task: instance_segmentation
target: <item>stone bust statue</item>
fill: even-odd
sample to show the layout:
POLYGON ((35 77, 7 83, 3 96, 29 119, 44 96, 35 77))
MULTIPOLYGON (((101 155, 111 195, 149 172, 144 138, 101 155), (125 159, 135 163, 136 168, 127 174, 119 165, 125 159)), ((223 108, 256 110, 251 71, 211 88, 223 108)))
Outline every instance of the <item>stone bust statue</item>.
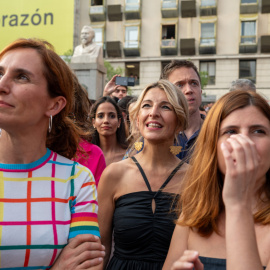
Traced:
POLYGON ((82 27, 81 34, 81 44, 77 46, 76 47, 72 58, 72 62, 81 62, 83 58, 85 60, 82 62, 93 62, 93 60, 93 58, 98 58, 97 60, 98 62, 98 59, 103 59, 101 46, 97 45, 93 40, 95 36, 95 32, 91 26, 86 25, 82 27), (92 59, 92 60, 90 60, 88 59, 92 59), (77 56, 82 56, 80 57, 77 56))

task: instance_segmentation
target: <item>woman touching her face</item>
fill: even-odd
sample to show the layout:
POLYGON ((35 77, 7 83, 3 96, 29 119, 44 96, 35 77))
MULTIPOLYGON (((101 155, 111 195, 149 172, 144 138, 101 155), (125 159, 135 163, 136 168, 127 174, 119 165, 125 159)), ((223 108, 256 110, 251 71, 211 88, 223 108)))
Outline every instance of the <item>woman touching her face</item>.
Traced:
POLYGON ((187 173, 183 186, 183 190, 179 204, 182 212, 175 230, 168 255, 163 269, 217 269, 262 269, 262 266, 270 266, 270 220, 269 212, 270 206, 270 107, 262 97, 252 91, 244 91, 239 90, 229 93, 220 98, 212 108, 207 116, 197 142, 192 160, 191 166, 187 173))
POLYGON ((0 52, 0 126, 1 130, 0 145, 0 230, 1 247, 0 254, 0 268, 21 269, 43 269, 51 267, 51 269, 85 269, 100 264, 104 255, 104 249, 100 243, 97 219, 97 196, 94 179, 91 172, 86 168, 69 159, 75 155, 80 137, 83 133, 67 116, 72 109, 74 92, 72 75, 71 71, 62 59, 53 51, 53 47, 48 42, 32 39, 20 39, 13 42, 0 52))

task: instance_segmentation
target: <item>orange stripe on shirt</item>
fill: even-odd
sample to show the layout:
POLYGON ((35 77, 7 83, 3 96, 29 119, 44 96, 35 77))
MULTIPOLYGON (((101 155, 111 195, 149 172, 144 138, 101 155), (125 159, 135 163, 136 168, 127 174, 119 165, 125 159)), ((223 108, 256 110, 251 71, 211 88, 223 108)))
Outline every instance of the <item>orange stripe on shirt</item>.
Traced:
POLYGON ((95 222, 99 221, 98 220, 97 218, 91 217, 80 217, 78 218, 72 218, 71 222, 73 223, 74 222, 88 221, 92 222, 90 221, 95 222))
POLYGON ((84 183, 82 186, 82 188, 88 186, 96 185, 95 184, 95 182, 86 182, 88 183, 84 183))
POLYGON ((67 199, 55 198, 40 198, 20 199, 0 199, 0 202, 12 203, 33 202, 50 202, 55 201, 53 202, 67 203, 71 200, 73 200, 77 197, 73 196, 71 196, 67 199))

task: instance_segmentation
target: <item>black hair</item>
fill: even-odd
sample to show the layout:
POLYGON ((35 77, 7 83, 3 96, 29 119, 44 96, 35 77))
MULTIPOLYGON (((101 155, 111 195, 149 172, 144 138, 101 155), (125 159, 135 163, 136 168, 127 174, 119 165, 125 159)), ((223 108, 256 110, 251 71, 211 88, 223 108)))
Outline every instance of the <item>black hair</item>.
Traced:
MULTIPOLYGON (((105 102, 111 103, 114 107, 117 113, 117 118, 121 120, 120 123, 120 127, 117 129, 116 134, 117 141, 121 147, 125 149, 126 148, 128 147, 128 144, 126 136, 124 122, 121 109, 120 108, 115 101, 115 100, 108 96, 104 96, 104 97, 99 98, 93 105, 91 109, 90 118, 92 122, 92 119, 95 119, 97 110, 100 104, 107 103, 105 102)), ((99 135, 96 129, 92 126, 93 131, 92 134, 92 143, 100 147, 100 142, 99 135)))

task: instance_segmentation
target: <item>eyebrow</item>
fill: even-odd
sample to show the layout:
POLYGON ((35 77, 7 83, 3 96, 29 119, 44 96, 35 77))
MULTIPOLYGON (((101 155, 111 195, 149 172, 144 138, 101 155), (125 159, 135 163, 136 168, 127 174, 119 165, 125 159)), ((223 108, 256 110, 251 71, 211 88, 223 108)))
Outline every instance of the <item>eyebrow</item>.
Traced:
POLYGON ((18 73, 24 73, 30 76, 34 76, 34 72, 33 74, 31 71, 21 68, 17 68, 13 70, 15 71, 13 72, 18 73))
POLYGON ((175 82, 174 83, 174 84, 184 82, 195 82, 199 83, 199 80, 195 79, 181 79, 183 80, 178 80, 175 82))
MULTIPOLYGON (((98 112, 97 115, 102 114, 106 114, 106 112, 98 112)), ((109 114, 114 113, 112 114, 116 114, 118 113, 112 111, 107 113, 109 114)))
MULTIPOLYGON (((164 103, 169 104, 171 105, 172 104, 168 101, 167 101, 164 100, 158 103, 162 104, 166 104, 164 103)), ((143 103, 148 102, 152 102, 153 104, 153 100, 145 100, 141 102, 143 103)))
MULTIPOLYGON (((253 125, 247 127, 249 128, 260 128, 267 129, 267 127, 266 126, 257 124, 258 125, 253 125)), ((226 126, 222 128, 220 129, 222 130, 232 128, 239 128, 239 126, 235 125, 228 125, 230 126, 226 126)))
MULTIPOLYGON (((33 73, 28 70, 21 68, 16 68, 11 71, 14 73, 24 73, 28 75, 33 77, 34 75, 34 73, 33 73)), ((2 66, 0 66, 0 70, 2 71, 6 69, 2 66)))

